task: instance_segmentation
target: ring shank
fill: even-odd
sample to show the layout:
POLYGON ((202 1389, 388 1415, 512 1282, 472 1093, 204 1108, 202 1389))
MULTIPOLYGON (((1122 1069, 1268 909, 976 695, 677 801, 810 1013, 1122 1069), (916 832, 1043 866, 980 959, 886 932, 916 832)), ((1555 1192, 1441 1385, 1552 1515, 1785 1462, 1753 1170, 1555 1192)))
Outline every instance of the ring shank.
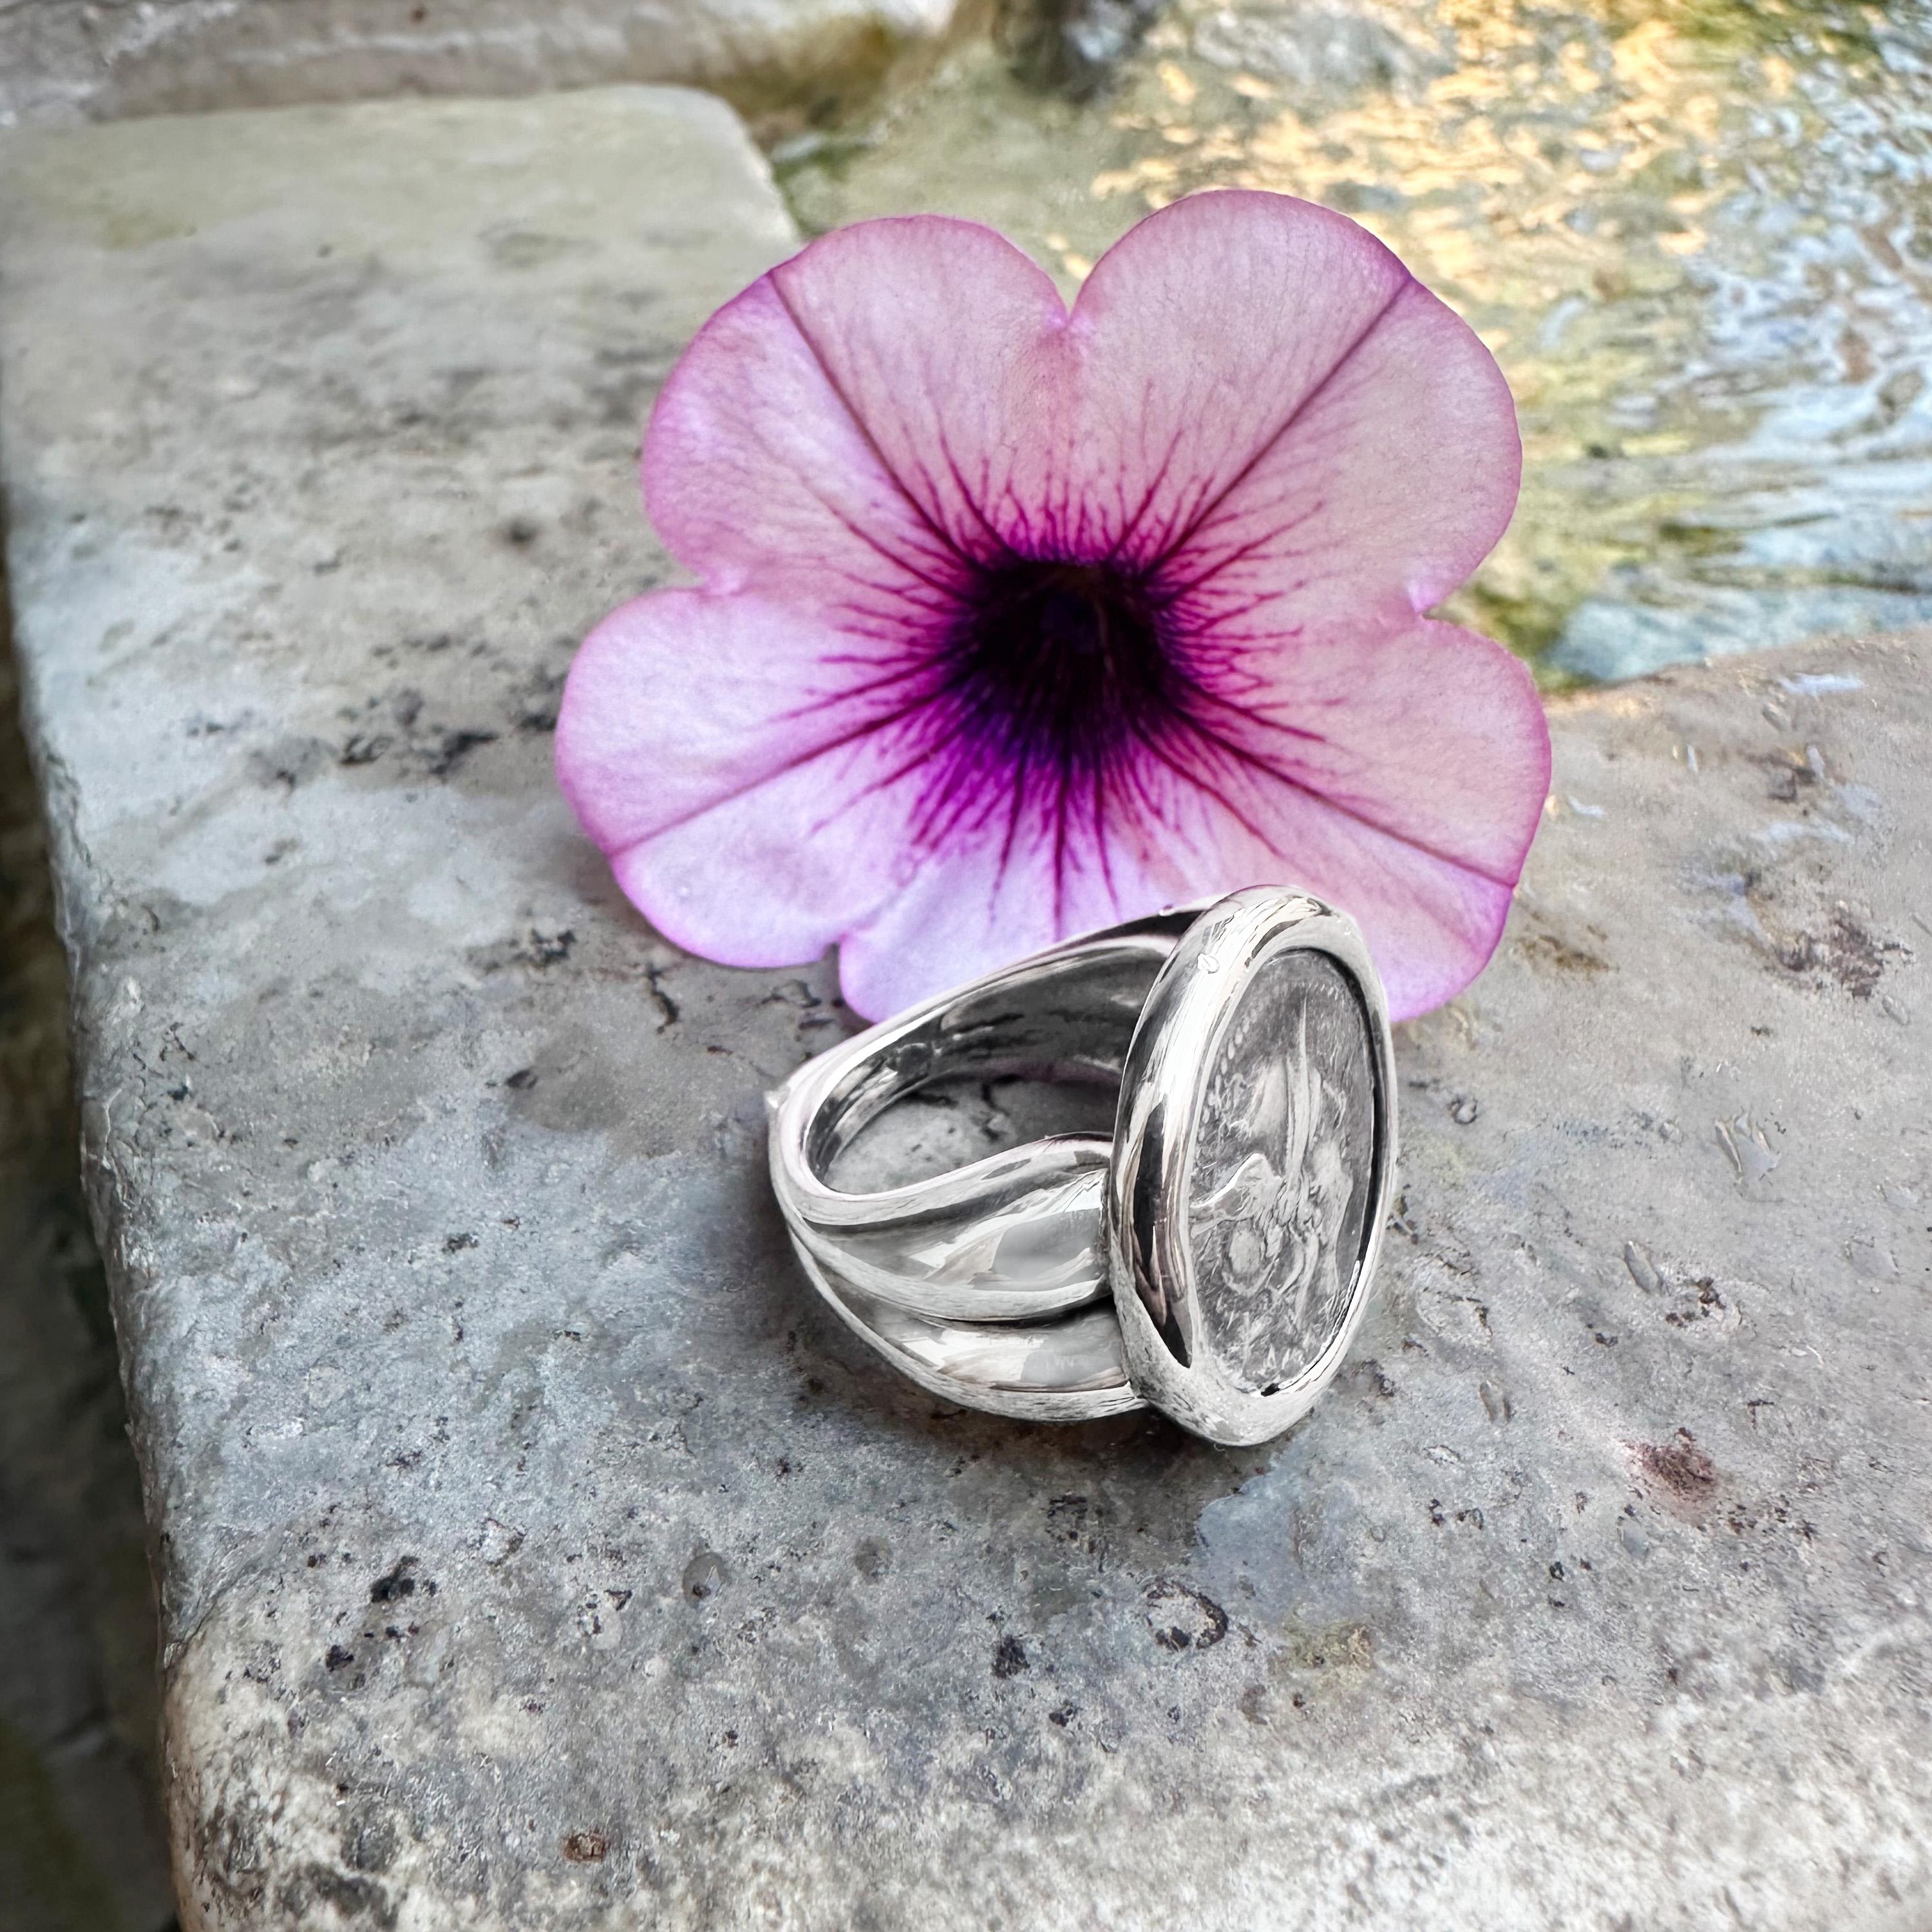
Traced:
POLYGON ((1189 907, 1130 922, 1006 967, 831 1049, 799 1070, 771 1100, 772 1166, 777 1196, 805 1270, 841 1318, 915 1382, 961 1404, 1035 1420, 1079 1420, 1141 1407, 1122 1358, 1103 1252, 1104 1179, 1111 1139, 1054 1135, 920 1182, 870 1193, 850 1193, 830 1185, 832 1166, 869 1124, 920 1088, 950 1078, 1018 1077, 1118 1084, 1138 1020, 1156 977, 1202 908, 1189 907))
POLYGON ((819 1095, 802 1136, 806 1162, 819 1180, 866 1126, 895 1103, 929 1084, 957 1077, 1119 1080, 1136 1022, 1154 980, 1172 950, 1173 938, 1138 932, 1084 942, 1000 972, 960 994, 916 1010, 848 1066, 819 1095))

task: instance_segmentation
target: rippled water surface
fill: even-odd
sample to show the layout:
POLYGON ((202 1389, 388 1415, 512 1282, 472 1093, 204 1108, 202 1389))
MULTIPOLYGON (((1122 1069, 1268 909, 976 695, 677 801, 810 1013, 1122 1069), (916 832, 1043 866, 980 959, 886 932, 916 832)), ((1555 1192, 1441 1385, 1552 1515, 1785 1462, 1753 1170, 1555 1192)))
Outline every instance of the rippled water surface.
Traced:
POLYGON ((1565 10, 1502 0, 1178 0, 1103 100, 1081 106, 1028 92, 988 50, 968 55, 868 130, 789 142, 773 158, 801 220, 814 230, 878 213, 938 208, 992 221, 1036 254, 1070 289, 1100 250, 1148 209, 1197 188, 1238 184, 1292 192, 1344 210, 1370 226, 1485 335, 1517 394, 1528 460, 1515 526, 1449 613, 1506 638, 1553 682, 1626 676, 1674 660, 1769 646, 1826 629, 1873 628, 1932 618, 1932 2, 1880 8, 1706 0, 1589 0, 1565 10))

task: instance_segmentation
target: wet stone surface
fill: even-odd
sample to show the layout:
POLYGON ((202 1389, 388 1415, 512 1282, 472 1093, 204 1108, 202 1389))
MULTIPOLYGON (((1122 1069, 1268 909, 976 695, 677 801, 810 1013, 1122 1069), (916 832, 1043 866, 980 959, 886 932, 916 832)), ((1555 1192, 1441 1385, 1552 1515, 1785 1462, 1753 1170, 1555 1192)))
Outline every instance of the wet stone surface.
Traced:
MULTIPOLYGON (((848 1024, 827 969, 738 974, 683 957, 628 912, 552 789, 548 734, 559 675, 584 626, 664 568, 635 514, 635 424, 680 341, 713 303, 790 244, 777 202, 727 116, 694 97, 620 94, 119 128, 4 153, 0 248, 0 431, 17 637, 76 974, 86 1150, 162 1570, 169 1796, 189 1927, 1143 1928, 1916 1928, 1929 1910, 1924 1415, 1932 1187, 1929 646, 1922 634, 1747 658, 1558 704, 1556 794, 1500 956, 1474 989, 1398 1040, 1405 1161, 1380 1288, 1340 1380, 1301 1428, 1264 1450, 1222 1453, 1147 1416, 1059 1430, 952 1412, 878 1367, 796 1276, 764 1180, 763 1090, 848 1024)), ((930 1109, 934 1154, 1005 1132, 998 1090, 930 1109)))

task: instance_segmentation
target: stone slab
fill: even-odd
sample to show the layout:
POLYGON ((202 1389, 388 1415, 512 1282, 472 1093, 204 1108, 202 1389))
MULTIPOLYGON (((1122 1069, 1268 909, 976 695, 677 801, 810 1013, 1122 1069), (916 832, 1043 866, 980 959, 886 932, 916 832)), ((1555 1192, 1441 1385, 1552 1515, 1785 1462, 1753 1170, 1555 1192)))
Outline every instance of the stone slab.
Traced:
POLYGON ((617 82, 674 82, 721 88, 750 112, 794 117, 850 107, 939 52, 974 8, 957 0, 468 0, 431 6, 416 0, 159 0, 102 5, 95 0, 9 0, 0 7, 0 125, 259 106, 412 94, 514 93, 617 82))
MULTIPOLYGON (((1501 955, 1468 994, 1402 1034, 1402 1214, 1350 1369, 1304 1427, 1263 1450, 1223 1454, 1145 1417, 1058 1431, 950 1412, 883 1371, 808 1298, 765 1192, 761 1092, 845 1025, 830 972, 733 973, 680 956, 626 910, 553 790, 548 734, 560 673, 584 626, 664 568, 638 524, 629 466, 649 392, 699 316, 791 240, 757 161, 722 110, 689 95, 620 92, 507 106, 432 104, 121 127, 8 146, 0 209, 0 435, 20 646, 76 974, 85 1149, 161 1563, 167 1767, 188 1927, 1365 1928, 1916 1928, 1929 1915, 1927 1359, 1932 1213, 1932 639, 1834 641, 1558 701, 1554 797, 1501 955)), ((932 1146, 985 1144, 985 1108, 933 1109, 932 1146)))

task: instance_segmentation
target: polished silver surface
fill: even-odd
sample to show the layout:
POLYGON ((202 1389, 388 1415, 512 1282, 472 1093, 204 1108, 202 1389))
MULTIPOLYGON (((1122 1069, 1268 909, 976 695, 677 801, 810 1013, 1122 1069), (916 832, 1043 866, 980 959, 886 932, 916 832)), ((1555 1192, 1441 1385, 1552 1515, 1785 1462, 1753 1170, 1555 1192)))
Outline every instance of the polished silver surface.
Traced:
POLYGON ((1366 1303, 1388 1208, 1395 1161, 1393 1058, 1385 999, 1365 944, 1352 921, 1307 895, 1252 888, 1208 908, 1181 937, 1150 994, 1125 1063, 1109 1179, 1109 1271, 1131 1381, 1145 1400, 1196 1432, 1228 1444, 1261 1442, 1280 1432, 1304 1414, 1338 1370, 1366 1303))
POLYGON ((838 1316, 908 1377, 940 1396, 962 1405, 1032 1421, 1076 1421, 1119 1413, 1144 1406, 1127 1376, 1119 1325, 1109 1306, 1095 1304, 1066 1316, 1010 1324, 930 1319, 866 1296, 837 1279, 795 1238, 794 1246, 807 1274, 838 1316))
POLYGON ((1300 892, 1258 888, 1072 940, 919 1006, 808 1061, 770 1099, 773 1184, 805 1270, 838 1315, 904 1375, 950 1400, 1029 1420, 1082 1420, 1152 1403, 1196 1432, 1226 1443, 1264 1440, 1303 1414, 1338 1367, 1366 1296, 1394 1165, 1392 1090, 1386 1006, 1365 945, 1346 918, 1300 892), (1119 1090, 1114 1136, 1053 1135, 923 1180, 867 1194, 843 1192, 825 1178, 836 1159, 873 1120, 921 1087, 962 1076, 1108 1081, 1119 1090))

